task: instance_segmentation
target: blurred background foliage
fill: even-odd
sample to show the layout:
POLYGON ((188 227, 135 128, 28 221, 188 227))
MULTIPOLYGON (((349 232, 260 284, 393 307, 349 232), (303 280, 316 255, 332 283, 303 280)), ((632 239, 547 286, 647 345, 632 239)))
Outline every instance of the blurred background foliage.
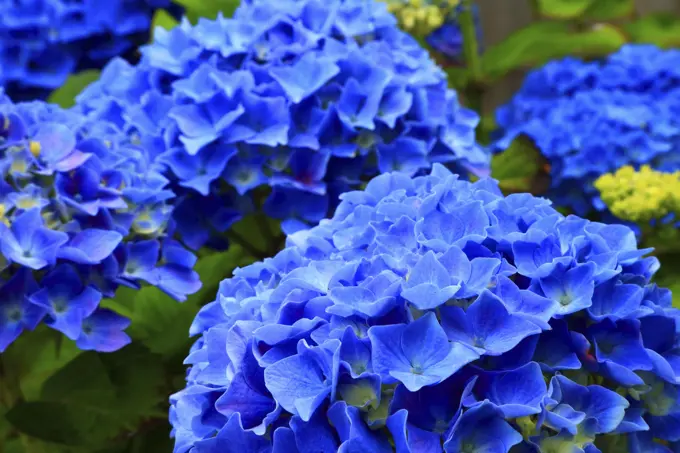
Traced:
MULTIPOLYGON (((146 288, 140 291, 121 289, 114 300, 107 300, 103 305, 133 319, 129 331, 134 343, 110 355, 81 351, 57 332, 42 327, 20 338, 0 358, 0 453, 151 453, 172 451, 167 414, 168 396, 183 387, 185 368, 182 362, 192 341, 187 335, 191 323, 200 306, 213 300, 220 281, 230 276, 233 270, 275 252, 271 250, 252 251, 233 245, 226 253, 200 253, 197 269, 203 283, 201 291, 179 305, 155 288, 146 288)), ((449 75, 451 85, 458 90, 463 101, 483 115, 478 139, 486 143, 494 127, 493 112, 495 107, 508 99, 519 85, 527 69, 567 56, 595 59, 610 54, 627 42, 652 43, 665 48, 680 46, 680 1, 651 0, 483 0, 478 2, 445 0, 437 6, 439 12, 399 15, 407 7, 422 8, 424 2, 416 0, 384 0, 403 4, 390 7, 424 45, 429 47, 449 75), (447 21, 454 21, 459 35, 459 55, 438 55, 425 35, 447 21), (476 14, 471 7, 474 2, 479 9, 476 14)), ((507 151, 494 157, 493 175, 507 192, 529 191, 539 193, 546 188, 546 163, 530 141, 519 139, 507 151)), ((202 17, 230 16, 238 5, 238 0, 176 0, 185 8, 188 19, 193 22, 202 17)), ((98 71, 87 71, 73 76, 50 96, 50 101, 68 107, 82 88, 98 77, 98 71)), ((680 291, 680 284, 674 277, 680 270, 680 260, 666 257, 659 282, 680 291)), ((245 218, 234 230, 251 243, 258 243, 259 229, 253 226, 254 219, 245 218)), ((169 29, 178 23, 171 15, 161 9, 155 16, 153 25, 169 29)))

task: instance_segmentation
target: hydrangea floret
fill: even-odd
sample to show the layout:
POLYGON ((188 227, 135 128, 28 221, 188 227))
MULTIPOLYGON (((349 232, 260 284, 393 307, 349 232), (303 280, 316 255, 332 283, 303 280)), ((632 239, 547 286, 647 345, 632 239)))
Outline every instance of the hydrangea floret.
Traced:
POLYGON ((637 168, 645 164, 656 170, 667 172, 680 170, 680 124, 677 113, 680 108, 680 50, 663 50, 651 45, 631 45, 625 46, 602 61, 586 62, 573 58, 553 61, 529 74, 520 90, 509 103, 498 110, 496 115, 499 137, 494 146, 499 150, 506 149, 520 134, 529 137, 549 163, 552 181, 548 196, 558 205, 570 208, 579 215, 584 215, 590 211, 601 211, 606 208, 593 184, 598 177, 627 165, 637 168))
POLYGON ((130 320, 99 306, 103 298, 112 297, 120 284, 136 288, 143 284, 154 285, 180 301, 200 288, 199 276, 192 270, 196 257, 172 238, 171 204, 174 194, 167 188, 168 180, 162 176, 143 148, 134 144, 112 124, 92 120, 78 113, 39 101, 14 104, 4 95, 0 101, 0 353, 25 330, 32 330, 42 322, 60 332, 86 350, 114 351, 131 341, 124 331, 130 320))
POLYGON ((333 218, 288 237, 288 247, 273 257, 238 270, 221 284, 216 300, 202 308, 190 331, 199 337, 185 363, 190 364, 186 388, 171 397, 170 418, 176 440, 175 453, 225 453, 380 452, 417 453, 566 453, 677 452, 680 439, 680 312, 671 308, 671 293, 649 282, 660 263, 637 246, 634 233, 625 226, 598 223, 558 213, 547 200, 527 194, 502 195, 492 179, 465 182, 437 163, 429 175, 413 177, 394 172, 375 177, 364 190, 345 193, 333 218))
POLYGON ((428 170, 434 162, 442 162, 463 175, 488 173, 489 155, 474 141, 478 114, 459 105, 455 91, 448 90, 446 76, 414 39, 397 28, 395 19, 381 2, 360 0, 252 0, 243 2, 232 18, 201 19, 195 26, 186 21, 170 31, 158 30, 154 43, 141 49, 143 58, 136 67, 117 59, 103 71, 102 79, 86 89, 77 101, 87 114, 114 122, 152 149, 178 193, 177 230, 189 246, 199 248, 229 229, 233 222, 251 209, 263 210, 271 217, 284 220, 283 229, 289 233, 319 222, 335 207, 337 194, 357 188, 381 172, 400 170, 409 176, 428 170))
POLYGON ((154 12, 161 8, 168 8, 176 15, 182 11, 168 0, 111 0, 107 2, 55 0, 17 0, 0 2, 0 84, 15 101, 44 98, 53 90, 62 86, 70 74, 83 70, 101 68, 112 58, 118 56, 134 59, 138 46, 148 41, 154 12))

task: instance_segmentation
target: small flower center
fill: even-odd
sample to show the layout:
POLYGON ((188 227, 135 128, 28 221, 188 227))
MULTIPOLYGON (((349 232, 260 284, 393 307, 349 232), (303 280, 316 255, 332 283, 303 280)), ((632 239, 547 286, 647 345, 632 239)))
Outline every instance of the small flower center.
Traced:
POLYGON ((21 321, 22 317, 22 312, 20 308, 18 307, 13 307, 8 310, 7 314, 7 318, 8 318, 10 322, 17 323, 21 321))

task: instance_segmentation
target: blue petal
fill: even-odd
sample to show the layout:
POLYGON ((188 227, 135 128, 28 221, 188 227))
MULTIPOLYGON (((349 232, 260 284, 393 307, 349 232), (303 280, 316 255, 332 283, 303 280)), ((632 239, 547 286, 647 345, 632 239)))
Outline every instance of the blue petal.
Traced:
MULTIPOLYGON (((329 423, 326 411, 327 406, 323 404, 314 414, 308 422, 303 421, 300 417, 296 416, 292 417, 290 421, 290 426, 294 434, 297 448, 300 453, 334 453, 337 451, 339 444, 336 433, 329 423)), ((281 453, 288 453, 288 451, 284 451, 281 453)))
POLYGON ((341 446, 338 450, 339 453, 357 453, 361 452, 376 453, 391 453, 392 449, 386 437, 382 433, 375 431, 370 431, 362 419, 361 414, 356 407, 347 406, 345 402, 340 401, 332 405, 328 412, 328 417, 330 421, 336 429, 342 442, 341 446))
POLYGON ((451 285, 451 281, 448 273, 446 269, 436 258, 434 252, 429 251, 421 258, 411 271, 404 285, 405 289, 402 292, 402 296, 419 309, 424 310, 432 309, 442 304, 452 297, 459 289, 461 285, 451 285))
POLYGON ((472 392, 477 382, 478 378, 469 366, 460 370, 446 380, 439 384, 422 388, 417 392, 412 392, 402 385, 396 387, 389 411, 393 412, 404 409, 408 412, 408 423, 427 432, 446 433, 457 419, 463 404, 475 404, 472 392))
POLYGON ((486 289, 473 304, 468 308, 467 315, 473 327, 475 338, 475 347, 481 347, 490 355, 500 355, 512 349, 526 337, 540 333, 541 329, 533 323, 518 316, 510 315, 500 299, 486 289))
POLYGON ((130 320, 108 309, 97 309, 93 314, 84 320, 80 337, 76 340, 76 344, 80 349, 87 350, 94 350, 100 352, 112 352, 117 350, 130 343, 132 339, 122 331, 129 326, 130 320))
POLYGON ((408 410, 402 409, 387 417, 386 425, 392 435, 395 446, 396 453, 441 453, 441 439, 439 434, 420 429, 408 423, 408 410))
POLYGON ((192 451, 196 453, 270 453, 272 450, 271 442, 262 437, 250 432, 244 430, 241 422, 240 415, 237 413, 231 417, 224 427, 219 432, 216 437, 209 439, 196 442, 192 451))
POLYGON ((557 238, 553 236, 542 235, 537 235, 534 241, 517 241, 512 243, 512 251, 517 269, 523 275, 530 277, 544 277, 549 275, 557 264, 565 260, 561 251, 557 238))
POLYGON ((570 332, 566 322, 562 320, 554 320, 551 324, 552 330, 544 332, 540 335, 534 355, 534 360, 541 364, 542 368, 549 372, 569 369, 576 370, 582 367, 579 355, 585 355, 590 346, 585 338, 580 334, 570 332))
POLYGON ((443 381, 454 373, 464 365, 478 358, 478 354, 471 349, 458 343, 450 343, 434 314, 430 312, 411 324, 405 325, 377 326, 370 328, 368 332, 372 347, 372 358, 374 369, 387 382, 397 380, 401 382, 411 391, 416 391, 427 385, 433 385, 443 381))
POLYGON ((539 280, 542 291, 548 297, 560 303, 559 314, 566 315, 582 310, 591 306, 594 289, 594 278, 595 266, 591 263, 582 265, 578 265, 570 269, 562 265, 557 265, 554 273, 539 280))
POLYGON ((607 373, 608 377, 625 385, 640 385, 644 381, 634 372, 640 370, 647 371, 653 369, 653 364, 642 344, 638 320, 622 320, 615 323, 605 319, 602 323, 591 326, 589 330, 595 349, 595 356, 597 360, 603 367, 602 373, 607 373))
POLYGON ((58 254, 59 258, 66 259, 79 264, 96 264, 101 263, 106 257, 110 256, 123 239, 122 235, 115 231, 102 230, 91 228, 78 233, 69 241, 68 245, 61 248, 58 254))
POLYGON ((607 318, 614 320, 619 319, 626 318, 637 310, 642 302, 644 294, 644 290, 638 285, 618 283, 612 280, 597 287, 594 294, 592 306, 587 309, 592 318, 598 321, 607 318))
POLYGON ((329 380, 330 376, 326 376, 313 356, 317 352, 305 351, 305 353, 287 357, 267 367, 264 374, 265 384, 275 399, 286 411, 299 416, 305 422, 309 421, 314 412, 332 392, 331 384, 329 380))
POLYGON ((444 448, 447 453, 457 453, 463 451, 482 451, 492 453, 508 453, 513 446, 519 444, 522 440, 522 435, 513 429, 503 418, 502 412, 492 404, 488 402, 484 402, 479 405, 471 408, 464 412, 454 426, 450 438, 444 443, 444 448), (483 425, 484 429, 480 429, 483 425))
POLYGON ((283 67, 274 67, 269 71, 271 75, 282 87, 292 102, 298 103, 315 92, 340 72, 340 68, 331 60, 320 58, 311 53, 306 53, 303 57, 291 66, 283 67))
POLYGON ((507 419, 522 417, 540 413, 542 409, 541 404, 547 391, 547 386, 539 365, 533 361, 515 370, 491 374, 486 382, 482 381, 482 395, 499 408, 507 419))
POLYGON ((215 408, 228 418, 234 414, 240 414, 244 428, 251 430, 259 435, 264 435, 267 426, 277 418, 280 409, 265 387, 264 376, 264 371, 253 357, 252 352, 249 348, 238 372, 234 377, 226 391, 215 403, 215 408))
POLYGON ((354 315, 365 317, 378 317, 384 315, 393 308, 397 303, 397 299, 391 296, 385 297, 377 297, 370 289, 361 287, 336 287, 331 290, 330 297, 335 305, 327 309, 328 313, 346 317, 354 315))
POLYGON ((275 430, 273 436, 273 448, 272 453, 301 453, 296 444, 295 435, 291 429, 284 427, 280 427, 275 430))
POLYGON ((493 291, 502 301, 510 313, 517 316, 532 322, 542 329, 547 330, 550 328, 548 323, 551 319, 559 310, 560 306, 558 302, 541 296, 531 291, 525 290, 520 290, 514 282, 507 277, 501 275, 496 278, 496 286, 493 291))

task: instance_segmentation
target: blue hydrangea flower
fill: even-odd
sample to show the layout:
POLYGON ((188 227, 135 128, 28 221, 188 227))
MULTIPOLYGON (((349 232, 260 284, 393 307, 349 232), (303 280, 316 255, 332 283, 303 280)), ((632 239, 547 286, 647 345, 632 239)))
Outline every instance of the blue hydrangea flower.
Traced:
POLYGON ((284 220, 283 231, 292 232, 317 223, 335 208, 338 194, 357 188, 381 172, 398 170, 412 176, 427 170, 435 162, 444 163, 463 176, 488 172, 489 156, 474 140, 478 114, 459 105, 455 91, 447 89, 446 77, 414 39, 397 28, 384 3, 360 0, 251 0, 243 3, 232 19, 200 20, 196 26, 186 21, 170 31, 158 30, 154 43, 142 48, 143 60, 135 67, 117 59, 105 68, 101 80, 88 87, 79 97, 79 106, 91 116, 115 122, 153 151, 183 202, 182 218, 177 217, 178 231, 189 245, 198 248, 229 228, 236 219, 232 214, 262 208, 269 216, 284 220), (205 196, 219 201, 225 215, 214 216, 216 203, 200 202, 205 196))
POLYGON ((200 288, 198 276, 192 269, 196 258, 171 238, 174 226, 170 216, 174 194, 144 148, 134 143, 113 124, 89 119, 80 114, 38 101, 14 104, 3 95, 0 107, 0 353, 25 330, 32 330, 41 322, 61 332, 83 349, 114 351, 131 341, 123 331, 130 321, 98 306, 103 297, 112 297, 119 285, 138 287, 142 284, 154 285, 180 301, 200 288))
POLYGON ((665 173, 680 170, 680 162, 677 157, 680 144, 680 124, 677 113, 680 108, 680 92, 677 85, 680 80, 680 50, 663 50, 651 45, 627 45, 602 61, 586 62, 572 58, 551 62, 529 74, 522 87, 509 103, 499 108, 496 114, 499 135, 495 147, 500 150, 505 149, 519 136, 526 136, 533 141, 549 165, 552 180, 548 195, 556 204, 570 208, 581 216, 590 211, 607 209, 593 185, 598 177, 628 165, 638 168, 646 164, 665 173))
POLYGON ((70 74, 83 70, 103 67, 111 58, 120 56, 134 60, 137 47, 148 41, 154 10, 166 8, 176 15, 182 10, 168 0, 114 0, 110 1, 26 0, 0 2, 0 84, 15 101, 45 98, 52 90, 61 87, 70 74))
POLYGON ((240 269, 221 284, 216 300, 201 309, 189 333, 199 336, 185 362, 190 365, 186 388, 171 397, 170 417, 176 442, 174 453, 263 452, 534 453, 675 452, 680 444, 680 311, 671 307, 670 292, 649 282, 659 262, 637 246, 633 232, 625 226, 602 224, 558 213, 547 200, 520 193, 504 197, 493 180, 465 182, 438 163, 428 175, 412 177, 395 171, 372 179, 363 191, 345 192, 333 217, 288 237, 287 248, 271 258, 240 269))

